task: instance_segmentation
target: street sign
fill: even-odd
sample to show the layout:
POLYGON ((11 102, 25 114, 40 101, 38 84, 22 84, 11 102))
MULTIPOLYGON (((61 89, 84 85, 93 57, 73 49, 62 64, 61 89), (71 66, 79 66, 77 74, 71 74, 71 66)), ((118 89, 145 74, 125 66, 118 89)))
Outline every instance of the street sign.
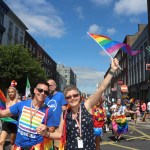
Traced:
POLYGON ((121 91, 124 92, 124 93, 128 91, 128 89, 127 85, 121 85, 121 91))

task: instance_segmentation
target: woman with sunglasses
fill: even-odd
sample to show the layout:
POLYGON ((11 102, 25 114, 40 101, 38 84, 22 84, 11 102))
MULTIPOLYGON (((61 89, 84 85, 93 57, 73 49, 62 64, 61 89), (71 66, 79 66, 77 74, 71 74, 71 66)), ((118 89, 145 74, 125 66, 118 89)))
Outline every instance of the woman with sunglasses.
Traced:
POLYGON ((61 120, 59 127, 54 133, 47 132, 47 128, 46 126, 42 124, 37 128, 37 132, 42 135, 53 139, 57 139, 61 138, 61 136, 65 137, 64 141, 66 141, 65 143, 61 143, 65 145, 64 148, 66 150, 81 149, 79 150, 95 150, 95 137, 93 127, 92 108, 97 104, 100 99, 102 95, 102 94, 109 84, 113 76, 118 68, 118 64, 119 64, 118 60, 116 58, 114 59, 113 59, 111 64, 111 68, 107 75, 99 87, 91 97, 83 103, 81 103, 81 99, 80 92, 76 86, 69 86, 64 89, 64 94, 67 101, 69 105, 68 109, 62 113, 61 120))

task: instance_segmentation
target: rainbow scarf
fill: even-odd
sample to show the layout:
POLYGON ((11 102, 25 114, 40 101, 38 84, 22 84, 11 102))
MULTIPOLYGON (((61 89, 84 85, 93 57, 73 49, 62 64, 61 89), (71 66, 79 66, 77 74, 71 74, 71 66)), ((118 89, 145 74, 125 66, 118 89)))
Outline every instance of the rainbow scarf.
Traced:
MULTIPOLYGON (((0 89, 0 109, 2 110, 6 109, 6 107, 5 103, 8 101, 2 91, 0 89)), ((1 120, 7 122, 12 123, 17 125, 19 123, 17 121, 9 117, 4 117, 6 118, 1 118, 1 120)))
POLYGON ((119 49, 123 50, 123 51, 129 55, 133 56, 139 54, 137 53, 141 52, 140 50, 132 51, 131 52, 131 47, 127 44, 122 43, 115 41, 114 41, 107 37, 102 35, 92 34, 93 33, 88 33, 103 49, 107 51, 108 54, 110 54, 119 49))

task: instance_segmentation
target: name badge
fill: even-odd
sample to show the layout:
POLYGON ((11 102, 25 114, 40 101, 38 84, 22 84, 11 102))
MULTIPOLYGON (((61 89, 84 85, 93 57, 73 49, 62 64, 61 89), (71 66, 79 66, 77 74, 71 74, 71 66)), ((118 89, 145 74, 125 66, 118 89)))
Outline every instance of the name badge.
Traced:
POLYGON ((81 139, 77 139, 78 144, 78 148, 83 148, 83 140, 81 139))

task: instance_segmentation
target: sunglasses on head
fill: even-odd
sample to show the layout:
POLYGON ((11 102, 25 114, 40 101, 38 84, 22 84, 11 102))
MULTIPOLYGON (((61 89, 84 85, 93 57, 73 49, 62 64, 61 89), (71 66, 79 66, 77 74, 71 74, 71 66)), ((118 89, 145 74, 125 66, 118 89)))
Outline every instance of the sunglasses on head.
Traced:
POLYGON ((74 94, 72 95, 67 96, 64 98, 68 99, 71 99, 72 97, 75 98, 79 96, 79 94, 74 94))
POLYGON ((48 96, 49 92, 40 88, 35 88, 39 91, 38 92, 42 93, 43 91, 46 96, 47 94, 48 96))

